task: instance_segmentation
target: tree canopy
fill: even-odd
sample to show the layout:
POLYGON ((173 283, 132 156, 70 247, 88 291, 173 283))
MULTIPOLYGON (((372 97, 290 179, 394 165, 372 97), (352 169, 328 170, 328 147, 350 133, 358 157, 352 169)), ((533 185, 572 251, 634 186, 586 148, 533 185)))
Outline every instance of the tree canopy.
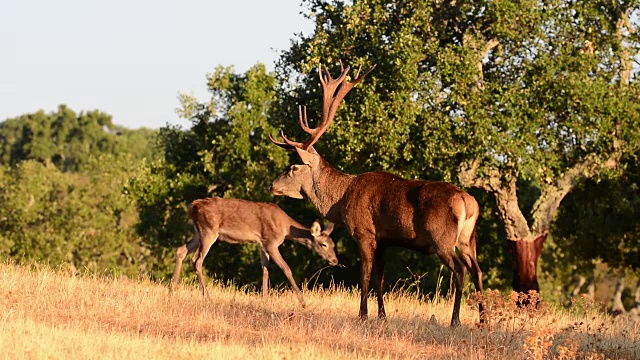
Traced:
MULTIPOLYGON (((314 104, 320 98, 313 69, 320 63, 334 67, 338 59, 354 66, 377 64, 377 68, 354 94, 348 96, 334 123, 317 147, 333 164, 347 171, 387 170, 410 177, 456 179, 464 186, 481 188, 495 196, 496 206, 517 265, 519 256, 526 252, 539 250, 550 230, 561 201, 581 179, 594 178, 617 167, 622 154, 636 151, 640 116, 638 105, 639 89, 631 63, 637 53, 638 2, 577 1, 437 1, 433 2, 361 1, 352 2, 313 0, 306 3, 317 26, 312 34, 299 36, 279 61, 278 76, 284 83, 293 83, 283 97, 283 127, 296 128, 293 108, 297 103, 314 104), (522 193, 532 187, 538 193, 522 193), (533 196, 529 204, 519 203, 533 196)), ((538 287, 534 269, 529 279, 514 277, 514 287, 524 291, 538 287)))
POLYGON ((61 104, 57 111, 47 114, 43 111, 23 115, 0 123, 0 253, 3 257, 47 262, 52 265, 68 264, 77 271, 87 269, 95 271, 110 269, 132 275, 148 272, 154 259, 147 256, 151 253, 136 232, 138 213, 134 203, 123 194, 124 187, 145 158, 154 158, 153 139, 155 132, 147 129, 131 130, 114 125, 110 115, 97 111, 77 113, 61 104))
POLYGON ((136 160, 144 158, 152 158, 153 152, 152 144, 154 131, 147 129, 130 130, 113 124, 111 116, 97 110, 77 113, 64 105, 60 105, 56 111, 47 114, 42 110, 6 120, 0 123, 0 164, 15 165, 24 160, 35 160, 44 163, 51 163, 64 171, 73 171, 84 170, 91 158, 103 154, 109 154, 115 156, 126 154, 136 160))

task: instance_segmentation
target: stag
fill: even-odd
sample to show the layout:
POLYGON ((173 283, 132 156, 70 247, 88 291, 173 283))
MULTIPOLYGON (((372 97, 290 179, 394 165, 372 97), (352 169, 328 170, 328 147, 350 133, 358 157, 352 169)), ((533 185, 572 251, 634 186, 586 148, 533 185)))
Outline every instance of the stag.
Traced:
MULTIPOLYGON (((325 66, 325 76, 320 65, 318 72, 323 91, 322 119, 316 128, 310 128, 305 108, 299 107, 298 112, 300 127, 309 135, 303 143, 289 140, 281 130, 280 134, 284 142, 276 141, 270 134, 270 141, 285 149, 296 152, 302 164, 293 164, 271 184, 270 190, 274 194, 309 200, 323 217, 346 228, 358 244, 361 260, 361 277, 360 318, 367 319, 367 301, 372 273, 374 282, 373 287, 377 297, 379 319, 386 318, 383 299, 384 265, 384 255, 387 248, 395 246, 407 248, 427 254, 437 254, 442 261, 455 275, 455 299, 451 322, 452 327, 460 326, 459 313, 463 286, 467 269, 471 274, 476 290, 482 292, 482 273, 476 258, 476 224, 479 214, 479 205, 473 197, 451 183, 433 181, 407 180, 386 172, 371 172, 355 175, 345 174, 335 169, 317 153, 313 146, 330 125, 341 101, 350 90, 374 69, 375 65, 360 75, 361 66, 352 83, 345 79, 350 67, 344 67, 340 61, 342 73, 334 80, 325 66)), ((482 304, 479 308, 482 320, 482 304)))
POLYGON ((323 231, 316 220, 309 229, 289 217, 278 205, 243 200, 214 197, 192 201, 188 208, 188 216, 194 227, 194 236, 191 241, 177 249, 176 266, 172 280, 172 287, 179 282, 182 262, 189 253, 195 252, 193 262, 203 296, 208 296, 203 278, 202 267, 204 259, 213 244, 218 240, 229 243, 238 244, 256 243, 260 245, 260 256, 263 273, 262 286, 262 295, 267 296, 269 286, 268 267, 270 259, 281 269, 295 291, 299 301, 304 308, 305 303, 300 290, 293 277, 292 272, 277 248, 287 239, 300 243, 318 254, 333 266, 338 265, 338 260, 334 250, 335 244, 329 236, 333 229, 333 224, 329 223, 323 231))

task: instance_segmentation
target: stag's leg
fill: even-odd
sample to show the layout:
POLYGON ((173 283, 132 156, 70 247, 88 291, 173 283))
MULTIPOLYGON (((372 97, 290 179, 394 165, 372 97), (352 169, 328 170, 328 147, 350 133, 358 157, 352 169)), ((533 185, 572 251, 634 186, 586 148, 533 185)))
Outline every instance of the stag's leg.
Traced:
MULTIPOLYGON (((461 253, 460 259, 464 264, 469 271, 472 277, 476 291, 481 293, 483 292, 482 273, 478 263, 476 257, 468 254, 461 253)), ((481 323, 485 322, 483 304, 481 300, 478 304, 479 315, 481 323)))
POLYGON ((282 257, 277 247, 270 247, 272 248, 267 248, 267 252, 273 262, 281 269, 295 291, 299 301, 304 309, 305 305, 306 306, 305 302, 302 296, 302 293, 300 289, 297 285, 294 279, 291 271, 288 265, 282 257))
POLYGON ((386 314, 384 306, 383 297, 384 271, 385 261, 384 257, 385 253, 385 249, 381 247, 376 250, 374 256, 373 272, 374 284, 374 290, 376 294, 378 302, 378 319, 386 319, 386 314))
POLYGON ((263 275, 262 282, 262 294, 264 298, 268 295, 269 287, 269 273, 268 269, 269 263, 269 256, 265 251, 264 249, 261 249, 260 253, 260 257, 263 275))
POLYGON ((455 289, 455 296, 454 305, 451 322, 451 327, 457 327, 461 325, 459 317, 462 293, 463 286, 466 274, 465 268, 461 260, 457 257, 455 250, 451 249, 442 252, 438 252, 438 255, 445 265, 454 273, 456 278, 455 289))
POLYGON ((374 259, 375 247, 375 240, 367 241, 360 237, 355 239, 359 239, 361 260, 361 298, 359 316, 361 320, 366 320, 368 316, 368 306, 367 301, 370 288, 370 283, 374 259))
POLYGON ((173 290, 174 286, 178 284, 181 271, 181 267, 183 262, 187 255, 195 251, 199 247, 200 243, 199 237, 196 231, 194 235, 193 239, 186 244, 178 248, 176 252, 177 253, 176 266, 171 282, 171 290, 173 290))
POLYGON ((209 297, 205 284, 202 270, 203 262, 210 248, 214 244, 218 237, 218 233, 213 233, 209 231, 203 231, 205 232, 200 232, 201 238, 200 244, 198 252, 199 252, 198 256, 195 262, 195 266, 196 272, 200 285, 203 296, 209 297))
MULTIPOLYGON (((483 291, 483 287, 482 272, 477 261, 476 246, 476 239, 475 226, 471 233, 468 245, 464 242, 459 242, 457 246, 458 250, 460 253, 460 258, 463 262, 465 266, 470 272, 476 291, 482 293, 483 291)), ((484 322, 484 311, 482 302, 478 303, 480 318, 480 322, 484 322)), ((462 235, 464 235, 464 231, 462 235)))

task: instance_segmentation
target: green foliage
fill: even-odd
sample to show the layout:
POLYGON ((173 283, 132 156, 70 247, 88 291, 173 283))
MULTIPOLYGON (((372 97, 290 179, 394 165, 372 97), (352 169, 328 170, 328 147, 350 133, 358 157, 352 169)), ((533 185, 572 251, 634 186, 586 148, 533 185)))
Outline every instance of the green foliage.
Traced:
POLYGON ((107 155, 88 159, 84 164, 85 171, 81 173, 63 172, 51 165, 45 165, 32 160, 23 161, 11 168, 2 166, 0 172, 0 247, 2 256, 17 259, 33 259, 54 265, 68 263, 78 270, 87 268, 93 270, 114 269, 123 273, 134 274, 145 270, 148 252, 135 232, 137 213, 135 207, 122 194, 122 187, 126 182, 133 166, 130 158, 119 162, 107 155))
POLYGON ((99 111, 82 112, 78 114, 64 105, 60 105, 57 111, 47 114, 41 110, 35 113, 23 115, 0 123, 0 164, 15 165, 24 160, 34 160, 46 163, 52 163, 64 171, 76 171, 83 170, 87 167, 91 157, 101 154, 108 154, 118 157, 128 154, 134 160, 152 157, 151 141, 156 132, 148 129, 130 130, 113 124, 111 116, 99 111))
POLYGON ((555 261, 573 264, 572 273, 589 274, 598 260, 614 268, 627 268, 636 271, 640 268, 640 226, 638 222, 640 215, 640 165, 635 157, 625 159, 626 170, 622 175, 604 179, 600 182, 588 181, 579 185, 567 198, 554 229, 554 238, 557 249, 552 252, 555 261))
POLYGON ((97 111, 76 113, 62 104, 56 112, 48 114, 42 111, 17 117, 0 123, 0 253, 2 257, 43 261, 55 265, 67 263, 76 269, 104 270, 109 269, 132 275, 148 271, 155 260, 149 257, 150 252, 136 232, 138 214, 134 204, 122 194, 124 186, 144 158, 153 158, 154 152, 151 142, 156 132, 147 129, 131 130, 114 125, 110 115, 97 111))

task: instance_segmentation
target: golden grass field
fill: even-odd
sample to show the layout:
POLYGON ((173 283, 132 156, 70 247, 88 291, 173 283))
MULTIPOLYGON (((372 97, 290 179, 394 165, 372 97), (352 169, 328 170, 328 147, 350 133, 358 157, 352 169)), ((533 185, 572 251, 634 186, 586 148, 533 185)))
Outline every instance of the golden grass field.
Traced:
POLYGON ((273 291, 267 299, 256 293, 213 283, 209 285, 210 300, 204 300, 193 283, 182 285, 172 295, 165 284, 105 275, 74 275, 64 270, 35 265, 26 266, 5 263, 0 265, 0 357, 8 359, 350 359, 506 359, 582 358, 593 359, 640 359, 640 325, 630 317, 611 318, 580 299, 570 310, 545 307, 520 309, 514 305, 515 295, 500 296, 497 292, 486 291, 485 303, 491 304, 487 322, 480 327, 477 312, 466 300, 461 313, 462 328, 449 329, 452 306, 451 300, 420 301, 417 296, 407 292, 393 292, 386 295, 387 321, 376 320, 375 298, 370 299, 370 320, 363 322, 357 319, 359 297, 357 289, 308 290, 304 294, 308 306, 302 309, 291 291, 273 291))

